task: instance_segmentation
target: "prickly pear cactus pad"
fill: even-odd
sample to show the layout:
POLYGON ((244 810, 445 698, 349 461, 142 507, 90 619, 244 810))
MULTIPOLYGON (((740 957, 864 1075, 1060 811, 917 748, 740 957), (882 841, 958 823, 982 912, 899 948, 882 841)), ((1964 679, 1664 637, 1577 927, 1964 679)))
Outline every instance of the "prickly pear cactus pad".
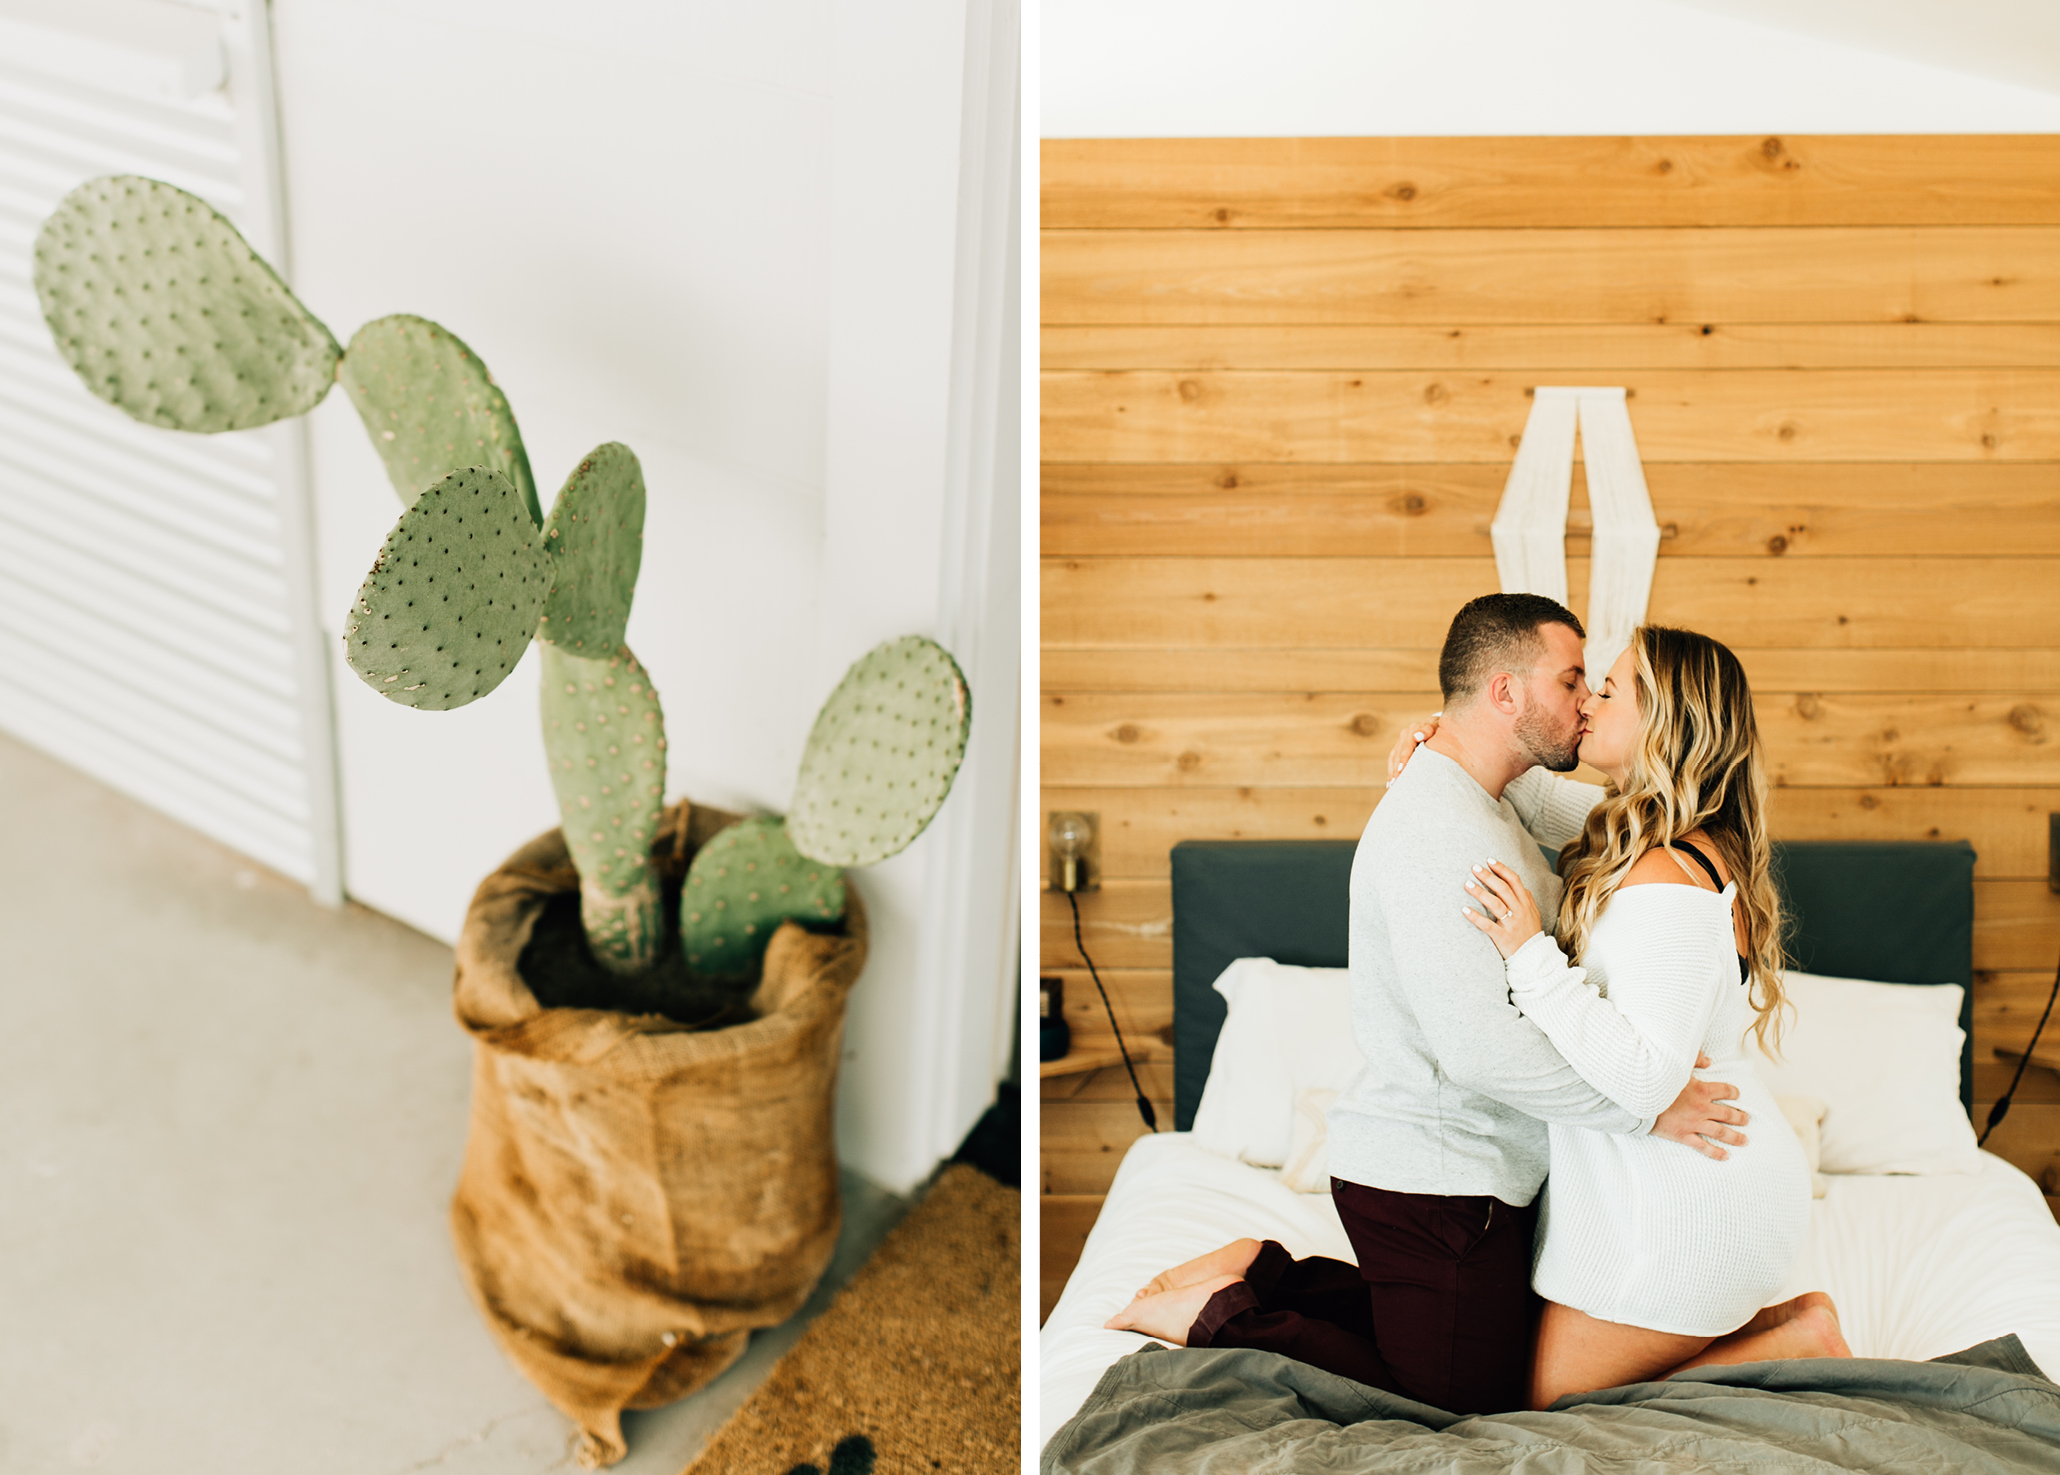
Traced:
POLYGON ((345 629, 347 663, 374 689, 404 705, 431 710, 460 707, 493 690, 517 664, 534 631, 549 588, 548 558, 513 486, 495 469, 470 468, 450 473, 422 493, 396 523, 358 593, 345 629))
POLYGON ((498 471, 515 486, 536 528, 543 522, 531 469, 512 411, 480 358, 450 331, 423 318, 402 314, 367 322, 353 337, 337 372, 404 504, 411 504, 424 489, 456 468, 485 465, 498 471))
POLYGON ((568 850, 581 878, 582 920, 594 958, 615 973, 636 973, 655 963, 665 935, 659 882, 646 857, 659 821, 665 773, 665 737, 662 708, 648 675, 625 644, 606 654, 582 655, 543 643, 540 700, 544 741, 568 850))
POLYGON ((332 384, 341 350, 328 330, 292 294, 228 221, 202 200, 160 181, 134 176, 111 176, 88 181, 65 198, 43 225, 35 242, 33 276, 42 309, 59 351, 93 393, 143 423, 179 430, 211 433, 251 428, 306 412, 320 402, 332 384))
POLYGON ((970 693, 952 656, 934 641, 911 635, 880 645, 853 665, 822 708, 807 743, 787 825, 795 845, 805 855, 843 867, 872 864, 899 852, 918 836, 944 802, 963 757, 970 720, 970 693))
POLYGON ((613 442, 601 445, 584 458, 562 487, 544 528, 544 545, 551 558, 554 584, 536 637, 570 651, 590 653, 608 651, 621 646, 640 568, 646 493, 637 459, 627 447, 613 442))
POLYGON ((680 938, 688 968, 694 974, 715 979, 756 979, 771 934, 787 919, 818 925, 840 921, 845 908, 845 888, 841 869, 800 855, 789 838, 784 820, 778 817, 753 817, 726 828, 695 853, 680 900, 680 938))

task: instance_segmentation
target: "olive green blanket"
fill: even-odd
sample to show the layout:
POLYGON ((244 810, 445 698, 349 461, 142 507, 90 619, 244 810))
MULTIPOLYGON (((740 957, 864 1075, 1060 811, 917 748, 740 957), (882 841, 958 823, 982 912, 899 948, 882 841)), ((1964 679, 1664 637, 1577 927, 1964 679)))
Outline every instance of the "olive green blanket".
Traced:
POLYGON ((1045 1446, 1043 1475, 1236 1475, 1256 1471, 1312 1475, 1372 1471, 1430 1475, 1474 1475, 1521 1470, 1527 1475, 1569 1475, 1598 1468, 1616 1472, 1752 1471, 1754 1475, 1816 1475, 1829 1469, 1909 1472, 1980 1471, 2049 1475, 2060 1468, 2060 1387, 2045 1378, 2013 1335, 1932 1362, 1826 1359, 1701 1368, 1676 1377, 1564 1398, 1549 1411, 1461 1417, 1370 1388, 1271 1353, 1242 1349, 1143 1349, 1112 1365, 1084 1407, 1045 1446))

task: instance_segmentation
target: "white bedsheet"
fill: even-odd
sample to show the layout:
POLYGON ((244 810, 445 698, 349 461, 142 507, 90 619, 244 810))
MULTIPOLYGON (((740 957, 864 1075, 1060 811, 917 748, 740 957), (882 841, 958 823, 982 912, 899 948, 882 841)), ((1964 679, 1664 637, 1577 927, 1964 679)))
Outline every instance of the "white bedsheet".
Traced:
MULTIPOLYGON (((2036 1185, 2012 1165, 1984 1152, 1979 1176, 1893 1177, 1829 1176, 1826 1196, 1813 1204, 1811 1226, 1794 1270, 1775 1301, 1813 1290, 1828 1291, 1839 1308, 1843 1331, 1856 1355, 1923 1360, 2013 1332, 2049 1376, 2060 1376, 2060 1231, 2036 1185)), ((1193 1144, 1189 1133, 1141 1137, 1127 1153, 1073 1275, 1040 1335, 1040 1446, 1077 1411, 1109 1365, 1147 1340, 1136 1333, 1103 1330, 1101 1324, 1157 1272, 1242 1235, 1277 1240, 1294 1255, 1354 1259, 1328 1195, 1293 1193, 1270 1171, 1214 1155, 1193 1144)))

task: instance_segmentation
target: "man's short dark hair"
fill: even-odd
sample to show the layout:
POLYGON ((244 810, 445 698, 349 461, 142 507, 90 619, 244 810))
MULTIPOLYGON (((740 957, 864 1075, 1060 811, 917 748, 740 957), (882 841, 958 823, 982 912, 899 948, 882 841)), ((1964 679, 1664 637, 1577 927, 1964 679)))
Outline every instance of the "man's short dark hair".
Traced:
POLYGON ((1443 701, 1450 708, 1476 693, 1497 671, 1526 672, 1534 668, 1544 651, 1540 628, 1550 623, 1568 626, 1578 638, 1585 639, 1585 631, 1573 613, 1551 598, 1527 593, 1495 593, 1476 598, 1463 606, 1452 622, 1440 654, 1439 677, 1443 701))

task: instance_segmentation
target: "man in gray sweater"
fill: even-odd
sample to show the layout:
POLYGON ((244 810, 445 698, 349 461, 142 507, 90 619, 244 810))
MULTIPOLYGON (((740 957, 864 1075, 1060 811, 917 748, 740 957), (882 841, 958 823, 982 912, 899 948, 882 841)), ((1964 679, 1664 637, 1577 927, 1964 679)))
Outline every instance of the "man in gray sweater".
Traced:
POLYGON ((1576 767, 1586 698, 1581 625, 1562 605, 1535 595, 1495 594, 1470 602, 1454 620, 1440 658, 1444 720, 1391 786, 1361 835, 1350 882, 1349 955, 1354 1031, 1367 1067, 1328 1115, 1333 1199, 1359 1263, 1291 1259, 1277 1242, 1240 1241, 1161 1278, 1164 1306, 1138 1305, 1129 1325, 1191 1345, 1263 1347, 1455 1413, 1523 1408, 1537 1300, 1530 1290, 1535 1200, 1548 1169, 1547 1120, 1624 1133, 1653 1133, 1721 1158, 1746 1114, 1723 1103, 1737 1088, 1695 1080, 1657 1121, 1635 1118, 1584 1081, 1510 1001, 1500 954, 1464 916, 1470 869, 1493 858, 1517 869, 1547 917, 1555 914, 1562 886, 1539 846, 1556 848, 1577 834, 1602 790, 1552 778, 1576 767), (1170 1324, 1189 1315, 1184 1338, 1170 1324))

